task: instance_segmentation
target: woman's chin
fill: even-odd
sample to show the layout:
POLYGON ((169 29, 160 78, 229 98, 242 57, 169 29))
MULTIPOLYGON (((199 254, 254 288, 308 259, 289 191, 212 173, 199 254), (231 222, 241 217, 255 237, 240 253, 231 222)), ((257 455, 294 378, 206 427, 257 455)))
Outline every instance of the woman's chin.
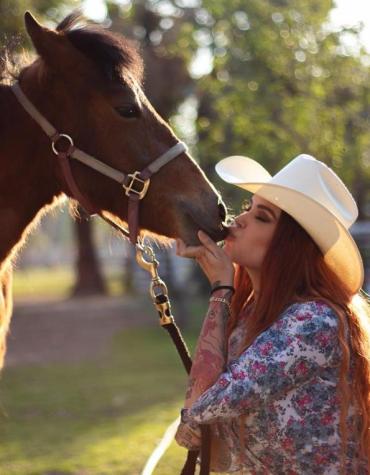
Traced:
POLYGON ((224 243, 223 250, 227 256, 231 259, 232 259, 232 246, 230 242, 230 240, 225 240, 224 243))

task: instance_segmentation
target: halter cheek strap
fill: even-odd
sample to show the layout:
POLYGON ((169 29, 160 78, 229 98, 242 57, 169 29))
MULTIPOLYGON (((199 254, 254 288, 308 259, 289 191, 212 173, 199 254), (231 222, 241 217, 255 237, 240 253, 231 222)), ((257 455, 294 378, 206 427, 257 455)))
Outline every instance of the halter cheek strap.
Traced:
POLYGON ((24 93, 20 87, 19 83, 15 83, 10 87, 20 103, 29 114, 40 126, 46 134, 51 140, 51 146, 53 151, 58 157, 64 179, 72 197, 74 197, 89 214, 98 214, 105 220, 109 222, 112 226, 117 227, 113 222, 103 215, 101 210, 96 208, 84 194, 80 190, 73 176, 69 159, 73 158, 119 183, 123 187, 128 198, 128 222, 129 230, 128 232, 119 227, 120 231, 129 236, 130 241, 134 244, 136 244, 139 231, 139 206, 140 200, 144 198, 149 188, 151 176, 157 172, 165 165, 182 153, 186 152, 187 148, 184 143, 179 142, 157 158, 143 170, 128 174, 121 172, 98 160, 94 157, 75 147, 73 140, 69 135, 63 133, 59 133, 50 123, 38 110, 24 93), (58 141, 63 141, 67 147, 62 149, 58 141))

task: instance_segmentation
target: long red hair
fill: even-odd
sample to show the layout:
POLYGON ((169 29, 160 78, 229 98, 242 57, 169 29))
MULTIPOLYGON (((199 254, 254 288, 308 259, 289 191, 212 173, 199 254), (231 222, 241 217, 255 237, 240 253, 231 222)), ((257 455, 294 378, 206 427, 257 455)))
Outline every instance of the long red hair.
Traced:
POLYGON ((343 448, 345 449, 347 437, 346 422, 348 408, 352 397, 361 414, 361 450, 370 461, 370 307, 365 297, 359 294, 353 295, 346 285, 327 265, 319 248, 302 227, 286 213, 283 211, 271 243, 264 260, 261 271, 261 282, 258 298, 255 299, 251 281, 246 270, 238 265, 235 277, 235 293, 232 304, 232 313, 228 323, 227 333, 229 337, 236 325, 238 316, 244 307, 251 302, 253 310, 246 322, 247 327, 245 348, 249 346, 259 334, 272 325, 286 307, 294 302, 320 299, 332 307, 338 316, 339 324, 338 335, 343 357, 341 363, 338 393, 341 401, 341 409, 340 424, 343 448), (347 377, 350 365, 350 358, 353 359, 354 369, 352 380, 349 384, 347 377), (349 342, 345 336, 347 328, 349 337, 349 342))

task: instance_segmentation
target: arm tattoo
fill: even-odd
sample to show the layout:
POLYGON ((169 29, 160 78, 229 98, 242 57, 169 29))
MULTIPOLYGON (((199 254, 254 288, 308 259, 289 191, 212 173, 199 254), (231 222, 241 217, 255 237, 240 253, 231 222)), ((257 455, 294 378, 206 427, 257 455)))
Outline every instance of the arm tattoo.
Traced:
MULTIPOLYGON (((225 304, 218 302, 211 302, 199 337, 190 376, 186 394, 185 407, 190 407, 193 403, 202 394, 211 386, 212 386, 224 369, 226 361, 226 349, 227 345, 226 338, 226 324, 229 314, 228 308, 225 304)), ((232 296, 232 292, 226 289, 218 291, 223 298, 228 298, 232 296)))

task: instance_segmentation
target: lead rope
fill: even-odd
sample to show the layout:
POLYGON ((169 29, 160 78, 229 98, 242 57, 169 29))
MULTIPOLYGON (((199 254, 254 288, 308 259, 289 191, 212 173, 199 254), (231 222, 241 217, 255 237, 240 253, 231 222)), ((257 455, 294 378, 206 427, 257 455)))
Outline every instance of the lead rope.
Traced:
MULTIPOLYGON (((184 367, 188 374, 190 373, 192 362, 189 351, 171 312, 171 308, 166 283, 159 277, 158 270, 159 263, 156 258, 152 247, 146 244, 141 241, 136 244, 136 260, 139 266, 149 273, 151 277, 149 291, 154 305, 159 315, 159 323, 170 335, 175 345, 184 367)), ((201 460, 200 475, 208 475, 210 472, 210 454, 211 444, 210 429, 209 425, 201 425, 201 460)), ((199 454, 199 450, 189 450, 185 464, 180 475, 194 475, 199 454)))

